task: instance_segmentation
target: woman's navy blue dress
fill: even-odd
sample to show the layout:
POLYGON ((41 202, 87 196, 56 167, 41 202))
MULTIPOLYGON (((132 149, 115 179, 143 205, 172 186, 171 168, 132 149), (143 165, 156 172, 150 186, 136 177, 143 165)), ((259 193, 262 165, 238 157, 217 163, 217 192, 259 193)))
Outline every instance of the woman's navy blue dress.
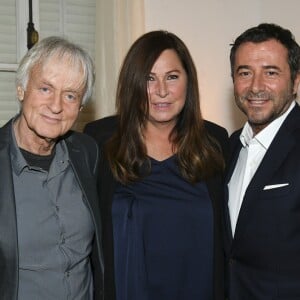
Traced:
POLYGON ((180 174, 176 162, 176 155, 160 162, 151 158, 151 174, 140 181, 126 186, 119 185, 114 195, 112 209, 113 221, 116 300, 211 300, 213 296, 213 215, 212 204, 205 183, 201 182, 194 185, 184 180, 180 174))

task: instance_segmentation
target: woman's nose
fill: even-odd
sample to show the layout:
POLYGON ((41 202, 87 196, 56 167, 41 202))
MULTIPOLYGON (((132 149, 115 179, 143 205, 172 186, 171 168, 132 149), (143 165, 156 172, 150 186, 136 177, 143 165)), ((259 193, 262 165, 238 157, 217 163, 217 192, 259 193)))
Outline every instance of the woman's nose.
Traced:
POLYGON ((169 93, 168 87, 166 82, 164 81, 166 80, 159 80, 157 86, 157 95, 161 97, 161 98, 165 98, 169 93))

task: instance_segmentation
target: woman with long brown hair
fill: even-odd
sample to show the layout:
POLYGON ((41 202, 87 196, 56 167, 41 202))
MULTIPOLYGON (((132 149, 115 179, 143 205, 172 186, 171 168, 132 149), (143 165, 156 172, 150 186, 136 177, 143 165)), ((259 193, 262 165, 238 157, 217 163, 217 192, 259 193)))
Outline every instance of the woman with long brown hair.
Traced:
POLYGON ((130 300, 164 300, 223 299, 223 254, 221 232, 222 178, 227 142, 227 133, 225 129, 202 118, 200 109, 198 85, 196 69, 187 47, 176 35, 165 31, 154 31, 145 34, 135 41, 126 56, 121 69, 118 82, 116 101, 117 114, 91 123, 86 126, 85 132, 95 137, 102 149, 99 184, 100 202, 102 210, 104 259, 105 263, 105 299, 130 300))

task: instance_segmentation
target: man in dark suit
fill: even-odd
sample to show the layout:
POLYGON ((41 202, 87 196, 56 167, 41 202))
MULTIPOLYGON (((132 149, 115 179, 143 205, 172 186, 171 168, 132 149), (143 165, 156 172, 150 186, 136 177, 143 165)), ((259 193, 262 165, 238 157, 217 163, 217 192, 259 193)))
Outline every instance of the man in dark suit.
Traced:
POLYGON ((246 115, 248 120, 243 128, 231 135, 231 157, 227 174, 228 197, 226 221, 226 229, 229 300, 259 300, 276 299, 293 300, 300 299, 300 158, 300 108, 295 101, 300 79, 299 71, 300 59, 300 49, 290 31, 274 24, 260 24, 259 26, 248 29, 236 39, 232 46, 230 57, 236 104, 246 115))
POLYGON ((90 98, 94 81, 94 70, 92 61, 88 54, 79 47, 61 38, 49 37, 36 44, 24 57, 17 71, 17 95, 21 105, 21 112, 0 129, 0 164, 1 168, 0 197, 0 300, 59 299, 76 299, 87 300, 102 299, 103 263, 102 255, 100 215, 96 185, 98 158, 98 148, 93 139, 83 134, 70 131, 82 107, 90 98))

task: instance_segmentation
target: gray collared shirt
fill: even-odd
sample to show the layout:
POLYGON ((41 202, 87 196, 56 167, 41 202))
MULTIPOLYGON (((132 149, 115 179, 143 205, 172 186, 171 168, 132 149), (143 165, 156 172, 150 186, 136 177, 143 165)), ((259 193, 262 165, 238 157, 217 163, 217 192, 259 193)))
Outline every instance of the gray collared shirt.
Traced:
POLYGON ((84 201, 82 192, 72 170, 66 145, 63 140, 56 145, 56 152, 48 172, 36 167, 28 166, 18 147, 12 129, 12 137, 13 141, 11 155, 15 195, 18 233, 19 267, 19 277, 18 300, 65 300, 69 299, 84 300, 93 300, 93 286, 92 273, 89 258, 92 247, 92 240, 94 236, 94 227, 90 213, 84 201))

